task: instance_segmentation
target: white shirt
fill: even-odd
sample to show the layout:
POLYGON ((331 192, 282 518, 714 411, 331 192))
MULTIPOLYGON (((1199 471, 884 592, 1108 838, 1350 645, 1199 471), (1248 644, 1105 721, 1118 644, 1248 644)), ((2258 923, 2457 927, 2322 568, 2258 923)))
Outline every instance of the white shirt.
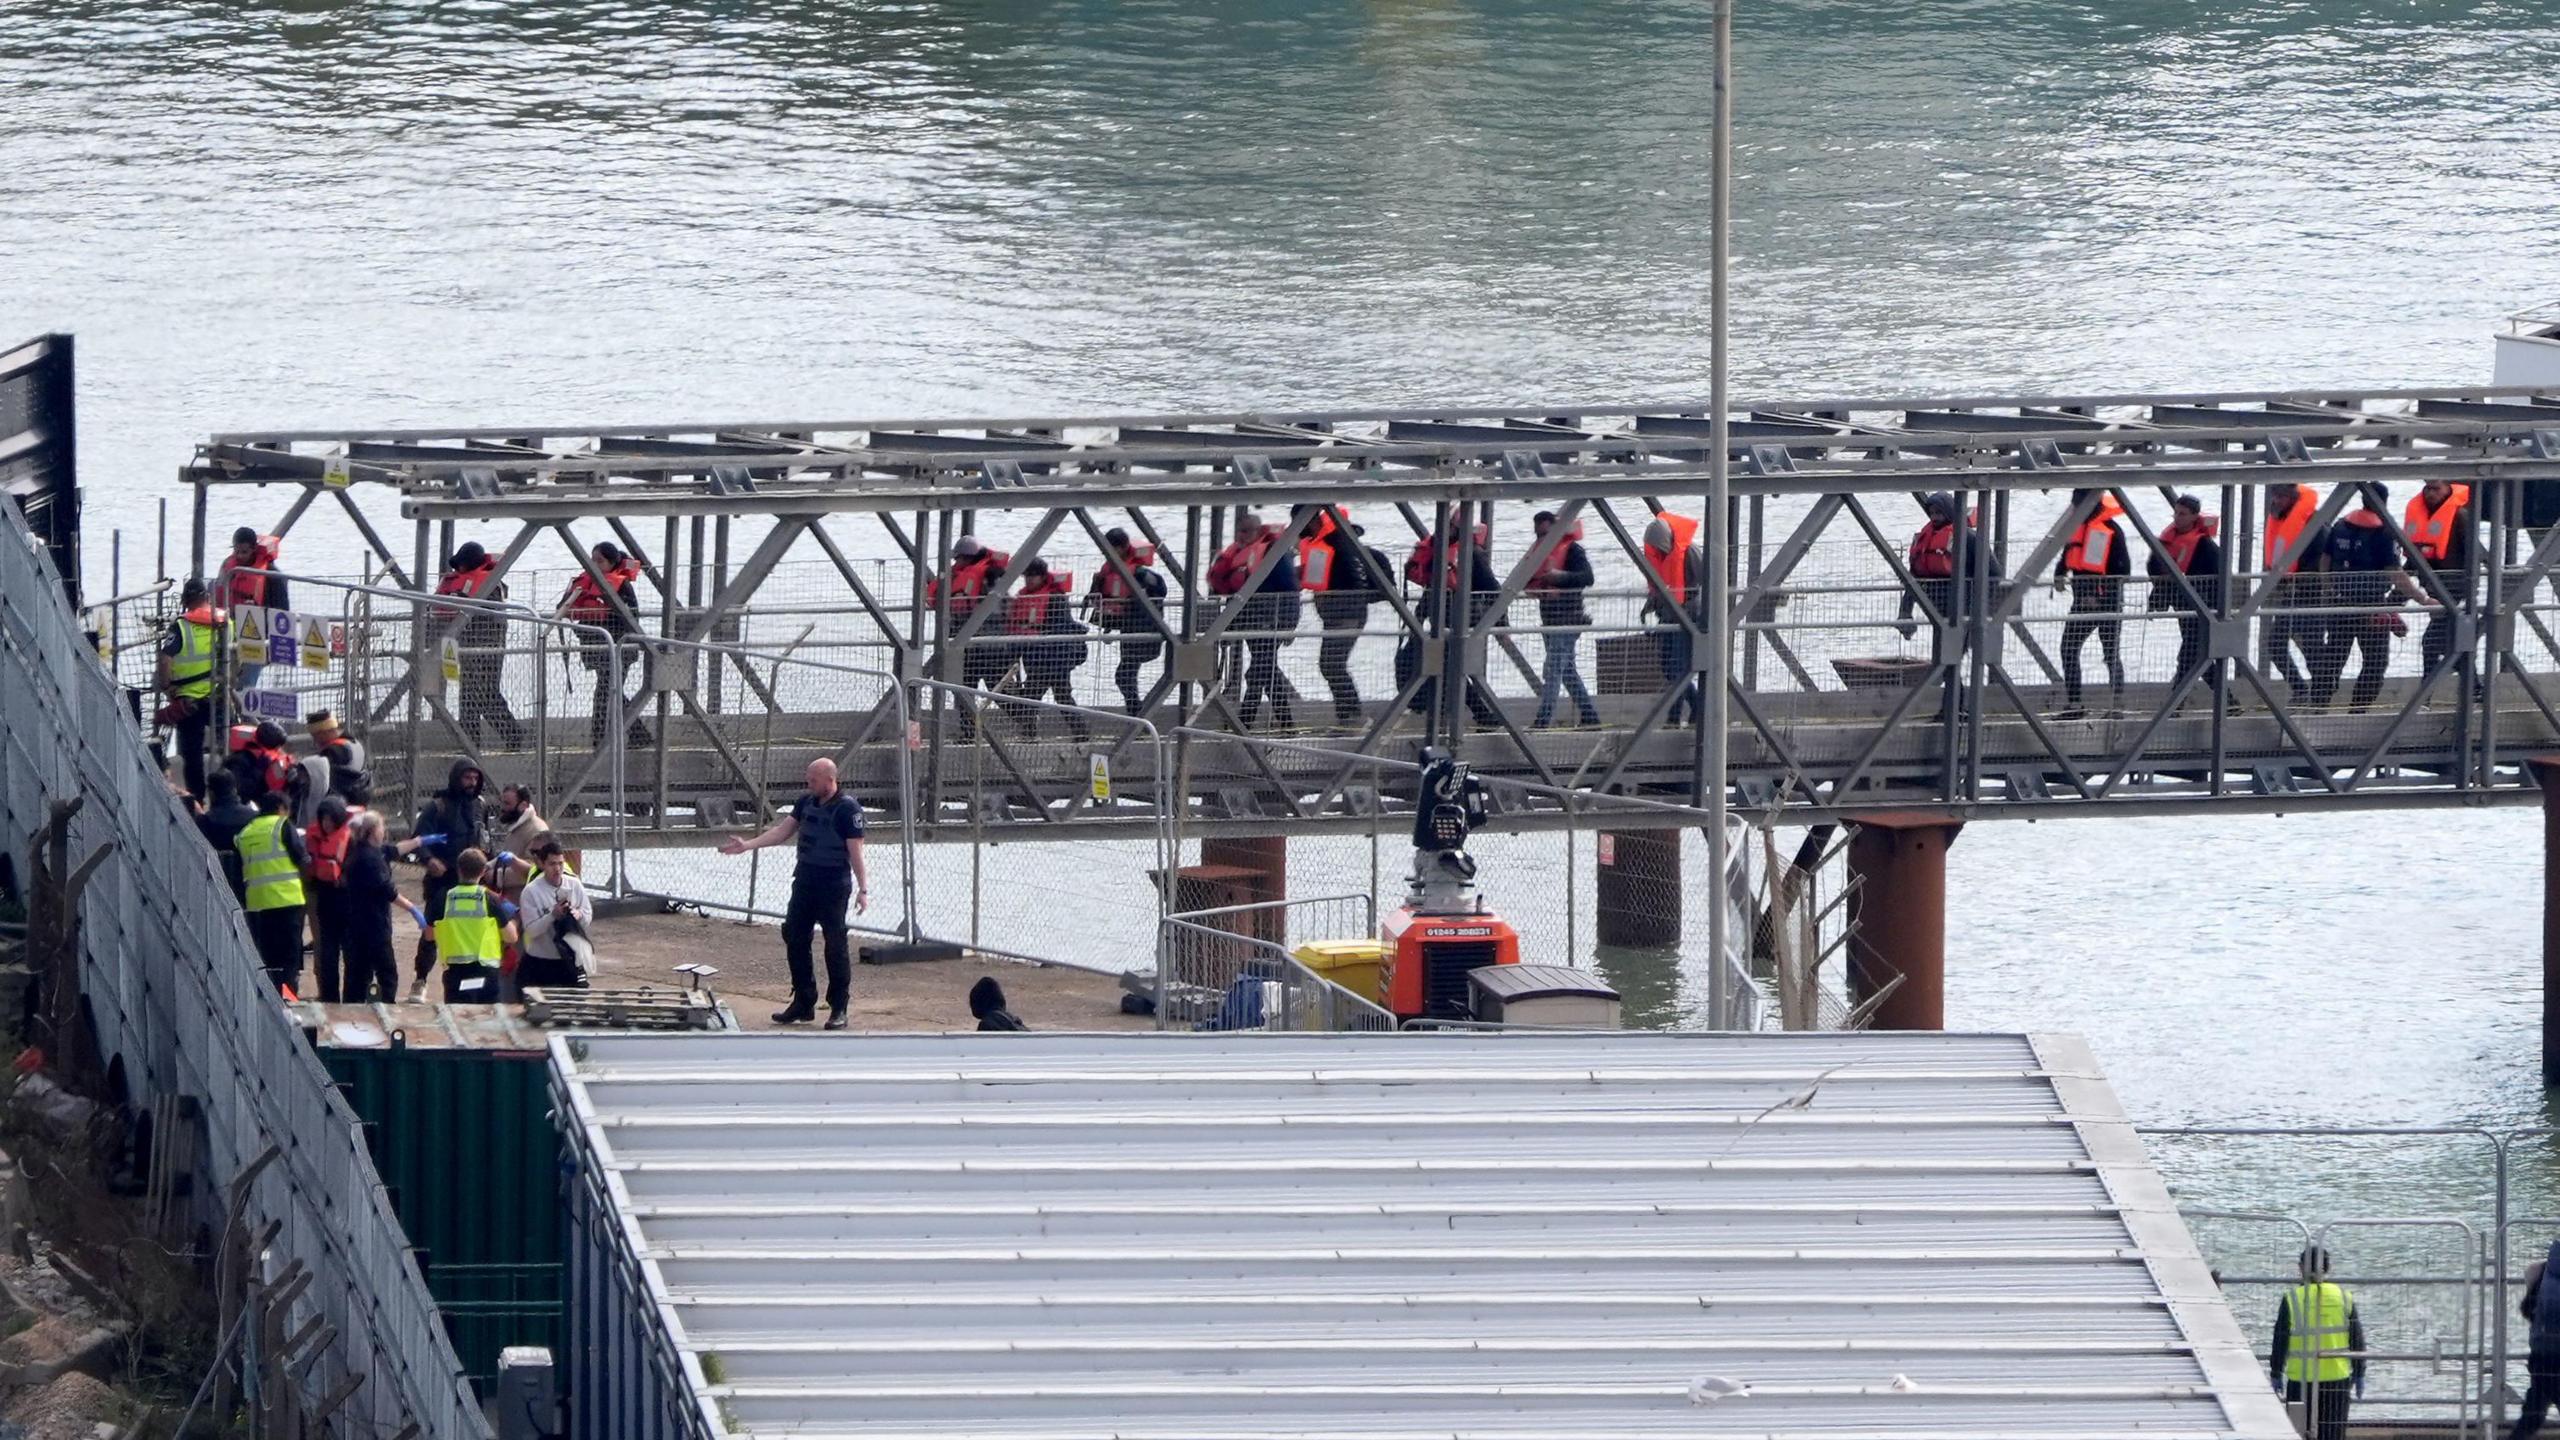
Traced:
POLYGON ((518 902, 524 952, 543 959, 565 959, 554 937, 558 901, 565 896, 569 902, 569 910, 583 927, 593 927, 592 901, 577 876, 564 871, 561 883, 555 887, 546 875, 538 871, 520 894, 518 902))

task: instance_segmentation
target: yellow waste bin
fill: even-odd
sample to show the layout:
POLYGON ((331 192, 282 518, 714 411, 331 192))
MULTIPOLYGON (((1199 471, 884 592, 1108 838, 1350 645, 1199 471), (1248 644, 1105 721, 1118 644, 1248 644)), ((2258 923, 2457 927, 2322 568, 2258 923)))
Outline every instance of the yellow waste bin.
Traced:
POLYGON ((1293 952, 1296 959, 1311 971, 1374 1003, 1383 1003, 1385 988, 1385 947, 1375 937, 1304 942, 1293 952))

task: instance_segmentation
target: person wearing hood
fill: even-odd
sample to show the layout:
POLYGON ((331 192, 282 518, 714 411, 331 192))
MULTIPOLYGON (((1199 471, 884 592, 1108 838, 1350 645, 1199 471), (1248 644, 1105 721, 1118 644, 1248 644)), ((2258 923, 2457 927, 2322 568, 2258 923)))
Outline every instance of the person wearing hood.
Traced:
POLYGON ((969 1008, 980 1032, 1026 1032, 1031 1028, 1009 1010, 1006 996, 999 983, 991 976, 983 976, 971 987, 968 997, 969 1008))
MULTIPOLYGON (((1599 715, 1576 662, 1582 631, 1591 621, 1584 595, 1594 580, 1594 570, 1581 540, 1583 529, 1578 523, 1558 539, 1527 583, 1527 590, 1537 598, 1545 654, 1539 702, 1532 728, 1543 728, 1551 724, 1560 694, 1569 693, 1576 704, 1579 724, 1587 728, 1598 726, 1599 715)), ((1558 523, 1555 513, 1542 510, 1532 518, 1536 538, 1545 540, 1558 523)))
MULTIPOLYGON (((524 729, 504 694, 506 623, 503 615, 477 606, 466 614, 460 606, 436 606, 432 611, 439 635, 458 622, 460 698, 455 720, 467 736, 484 731, 507 749, 524 749, 524 729)), ((435 593, 493 604, 507 599, 507 586, 497 577, 501 562, 475 541, 458 545, 435 593)))
POLYGON ((417 815, 412 834, 420 840, 415 852, 427 870, 423 888, 425 920, 415 956, 413 982, 409 998, 414 1001, 424 997, 426 979, 438 961, 433 923, 442 917, 445 899, 458 883, 457 866, 461 852, 478 846, 485 824, 482 769, 467 759, 458 759, 452 763, 445 786, 417 815))
POLYGON ((2177 609, 2181 641, 2177 659, 2177 679, 2183 682, 2206 665, 2208 620, 2222 601, 2222 551, 2217 537, 2218 519, 2204 514, 2200 497, 2183 492, 2173 499, 2171 524, 2161 531, 2145 571, 2153 579, 2147 608, 2154 611, 2177 609), (2188 577, 2185 588, 2169 578, 2174 574, 2188 577), (2190 602, 2186 592, 2192 587, 2196 598, 2190 602))
POLYGON ((2359 670, 2351 693, 2351 708, 2360 713, 2376 700, 2389 662, 2392 638, 2407 629, 2396 611, 2395 583, 2401 578, 2401 557, 2386 518, 2387 488, 2378 482, 2363 486, 2358 505, 2345 511, 2326 533, 2318 559, 2321 599, 2334 612, 2325 617, 2322 642, 2313 663, 2309 701, 2314 708, 2325 707, 2335 698, 2351 652, 2360 654, 2359 670))
MULTIPOLYGON (((947 623, 942 632, 946 642, 960 634, 983 603, 998 592, 1013 558, 1007 553, 987 546, 972 534, 963 534, 954 541, 948 574, 932 577, 926 585, 925 602, 929 609, 947 607, 947 623)), ((993 686, 1002 680, 1012 658, 1010 643, 1001 638, 1000 626, 982 625, 962 655, 960 684, 965 687, 993 686)), ((959 720, 963 734, 975 734, 974 705, 959 706, 959 720)), ((937 668, 936 676, 948 674, 937 668)))
MULTIPOLYGON (((1979 610, 1985 598, 1972 595, 1979 535, 1971 520, 1962 516, 1954 495, 1936 491, 1923 498, 1924 523, 1907 546, 1906 565, 1916 584, 1916 593, 1906 592, 1898 609, 1898 628, 1907 640, 1917 631, 1913 619, 1919 602, 1924 601, 1946 622, 1955 616, 1959 582, 1967 582, 1964 587, 1969 609, 1979 610)), ((1988 579, 1996 582, 2003 575, 1997 552, 1988 555, 1988 579)))

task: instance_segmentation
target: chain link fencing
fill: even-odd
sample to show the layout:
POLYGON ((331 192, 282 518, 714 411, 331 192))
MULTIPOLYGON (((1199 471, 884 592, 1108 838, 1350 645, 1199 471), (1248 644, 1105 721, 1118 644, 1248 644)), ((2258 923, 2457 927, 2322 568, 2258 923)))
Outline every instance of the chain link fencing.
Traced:
POLYGON ((69 821, 72 854, 104 856, 78 901, 78 984, 87 1037, 128 1124, 193 1131, 201 1178, 180 1203, 199 1234, 224 1231, 226 1192, 238 1192, 238 1217, 253 1234, 273 1234, 252 1262, 269 1281, 309 1277, 285 1317, 289 1331, 310 1327, 311 1357, 296 1368, 305 1414, 318 1414, 324 1396, 346 1393, 315 1434, 479 1437, 490 1433, 371 1160, 361 1126, 269 990, 237 905, 210 849, 136 736, 131 692, 101 662, 13 509, 2 507, 9 534, 0 546, 0 822, 14 838, 32 835, 60 802, 79 804, 69 821))

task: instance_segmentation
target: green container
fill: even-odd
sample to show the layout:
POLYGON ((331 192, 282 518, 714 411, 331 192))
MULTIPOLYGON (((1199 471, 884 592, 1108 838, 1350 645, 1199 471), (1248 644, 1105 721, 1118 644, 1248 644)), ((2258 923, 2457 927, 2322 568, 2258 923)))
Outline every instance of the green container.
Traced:
POLYGON ((485 1397, 495 1382, 499 1353, 508 1346, 539 1345, 558 1351, 562 1335, 565 1222, 559 1196, 562 1146, 551 1120, 546 1056, 539 1053, 433 1049, 356 1049, 322 1046, 318 1053, 366 1129, 369 1148, 467 1373, 485 1397))

